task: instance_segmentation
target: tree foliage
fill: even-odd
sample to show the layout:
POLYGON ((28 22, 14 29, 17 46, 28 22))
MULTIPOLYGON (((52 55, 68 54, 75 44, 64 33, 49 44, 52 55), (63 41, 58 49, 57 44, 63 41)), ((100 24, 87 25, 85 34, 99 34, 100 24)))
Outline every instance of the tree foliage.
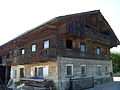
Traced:
POLYGON ((115 53, 111 52, 111 58, 113 65, 113 72, 115 73, 120 72, 120 53, 115 53))

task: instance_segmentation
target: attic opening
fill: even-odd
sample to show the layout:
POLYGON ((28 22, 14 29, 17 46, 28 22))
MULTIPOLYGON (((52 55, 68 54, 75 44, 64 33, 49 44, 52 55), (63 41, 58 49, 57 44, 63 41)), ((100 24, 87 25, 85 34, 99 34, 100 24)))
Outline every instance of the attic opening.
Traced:
POLYGON ((73 44, 72 40, 68 40, 67 38, 66 43, 66 48, 71 49, 72 49, 72 42, 73 44))

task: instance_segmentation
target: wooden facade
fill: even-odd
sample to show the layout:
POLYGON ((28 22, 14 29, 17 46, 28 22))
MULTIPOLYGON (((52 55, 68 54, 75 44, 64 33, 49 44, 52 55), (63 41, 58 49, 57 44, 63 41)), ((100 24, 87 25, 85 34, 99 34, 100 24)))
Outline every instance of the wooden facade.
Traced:
POLYGON ((83 13, 57 17, 55 19, 51 20, 45 24, 38 27, 20 36, 1 46, 2 49, 3 47, 3 63, 8 62, 6 63, 11 65, 14 64, 19 64, 30 63, 34 61, 38 61, 55 60, 57 56, 71 57, 82 58, 94 59, 98 59, 105 60, 103 59, 109 60, 109 51, 111 47, 116 46, 120 43, 110 27, 106 20, 104 18, 99 11, 90 11, 92 12, 87 12, 83 13), (81 43, 85 43, 87 50, 85 53, 81 52, 80 52, 78 44, 81 42, 81 43), (72 42, 74 45, 73 44, 72 49, 66 49, 66 41, 67 39, 72 40, 72 42), (50 48, 48 49, 43 49, 43 41, 45 41, 46 40, 50 40, 50 48), (95 52, 95 47, 100 47, 102 50, 100 55, 96 55, 95 52), (37 51, 33 53, 31 51, 31 46, 32 44, 36 44, 37 46, 37 51), (27 49, 26 50, 26 54, 25 55, 21 55, 21 51, 19 51, 23 48, 27 49), (15 49, 17 51, 17 55, 15 57, 14 54, 15 49))

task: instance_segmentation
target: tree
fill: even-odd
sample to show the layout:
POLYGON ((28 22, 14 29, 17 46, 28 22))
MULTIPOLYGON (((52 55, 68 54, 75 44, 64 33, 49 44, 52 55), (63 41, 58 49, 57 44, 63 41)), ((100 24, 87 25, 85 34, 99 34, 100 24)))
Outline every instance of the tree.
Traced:
POLYGON ((113 73, 115 73, 120 72, 120 53, 115 53, 111 52, 111 58, 113 65, 113 73))

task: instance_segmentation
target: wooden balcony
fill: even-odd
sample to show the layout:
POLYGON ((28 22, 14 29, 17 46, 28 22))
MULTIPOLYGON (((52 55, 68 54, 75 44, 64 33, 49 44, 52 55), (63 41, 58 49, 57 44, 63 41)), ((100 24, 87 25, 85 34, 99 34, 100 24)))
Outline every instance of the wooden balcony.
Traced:
POLYGON ((4 58, 2 62, 4 64, 8 63, 7 64, 9 65, 14 64, 21 64, 30 63, 38 61, 39 62, 40 61, 44 61, 42 62, 50 60, 56 60, 56 56, 57 52, 55 48, 50 48, 48 49, 44 49, 34 52, 27 53, 23 55, 13 56, 14 57, 4 58))
POLYGON ((102 54, 98 55, 94 53, 90 53, 86 52, 75 51, 71 49, 67 49, 63 51, 61 51, 61 56, 66 57, 75 58, 86 59, 99 60, 109 60, 109 58, 110 60, 109 55, 102 54))

